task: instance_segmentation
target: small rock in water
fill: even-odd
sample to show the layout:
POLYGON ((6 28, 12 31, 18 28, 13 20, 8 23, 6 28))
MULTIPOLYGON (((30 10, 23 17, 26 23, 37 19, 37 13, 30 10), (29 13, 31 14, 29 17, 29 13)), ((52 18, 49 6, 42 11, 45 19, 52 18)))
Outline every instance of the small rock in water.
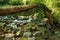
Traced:
POLYGON ((35 37, 28 37, 28 40, 35 40, 35 37))
POLYGON ((12 27, 13 29, 17 29, 17 25, 14 24, 16 23, 11 23, 8 25, 6 25, 12 27))
POLYGON ((31 33, 32 32, 25 32, 23 35, 23 36, 30 37, 31 33))
POLYGON ((4 40, 13 40, 14 36, 14 34, 4 34, 5 37, 4 40))
POLYGON ((55 33, 59 38, 60 36, 60 32, 58 31, 56 31, 55 33))
POLYGON ((1 21, 0 26, 4 26, 5 23, 2 23, 1 21))

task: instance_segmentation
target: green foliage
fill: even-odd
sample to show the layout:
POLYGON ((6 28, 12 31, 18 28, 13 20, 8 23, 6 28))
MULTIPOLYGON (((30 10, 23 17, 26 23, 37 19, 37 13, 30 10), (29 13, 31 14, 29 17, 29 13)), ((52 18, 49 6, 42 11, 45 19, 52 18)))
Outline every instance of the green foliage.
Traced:
POLYGON ((4 4, 15 5, 19 5, 23 4, 22 1, 23 0, 0 0, 0 5, 6 5, 4 4))
POLYGON ((9 4, 14 5, 22 5, 23 4, 22 1, 18 0, 12 0, 14 1, 11 0, 9 3, 9 4))
POLYGON ((0 5, 4 4, 3 3, 3 2, 4 1, 0 0, 0 5))
POLYGON ((60 8, 59 10, 60 6, 60 2, 57 2, 60 0, 44 0, 44 2, 43 2, 48 8, 52 10, 52 14, 54 18, 60 18, 60 8))
POLYGON ((59 6, 60 8, 60 2, 59 2, 56 4, 58 8, 59 6))
POLYGON ((44 1, 42 0, 29 0, 28 2, 31 4, 35 3, 38 4, 42 3, 44 1))
POLYGON ((9 1, 11 0, 0 0, 0 5, 9 4, 9 1))

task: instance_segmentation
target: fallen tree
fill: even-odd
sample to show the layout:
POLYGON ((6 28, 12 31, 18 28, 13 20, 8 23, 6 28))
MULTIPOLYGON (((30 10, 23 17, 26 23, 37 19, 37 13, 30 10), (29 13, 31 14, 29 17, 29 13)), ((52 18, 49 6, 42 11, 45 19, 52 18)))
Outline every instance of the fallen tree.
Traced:
POLYGON ((35 4, 30 4, 28 5, 24 5, 18 6, 6 7, 7 8, 3 7, 0 7, 0 15, 2 15, 13 14, 17 12, 24 11, 32 8, 38 6, 35 4))
POLYGON ((5 8, 1 7, 3 8, 0 7, 0 15, 4 15, 11 14, 15 14, 16 12, 20 12, 29 11, 27 10, 35 7, 39 8, 37 7, 41 7, 48 19, 48 21, 52 26, 53 24, 53 19, 51 14, 51 10, 50 9, 45 6, 47 5, 41 4, 40 5, 40 6, 36 4, 31 4, 27 5, 15 6, 5 8))

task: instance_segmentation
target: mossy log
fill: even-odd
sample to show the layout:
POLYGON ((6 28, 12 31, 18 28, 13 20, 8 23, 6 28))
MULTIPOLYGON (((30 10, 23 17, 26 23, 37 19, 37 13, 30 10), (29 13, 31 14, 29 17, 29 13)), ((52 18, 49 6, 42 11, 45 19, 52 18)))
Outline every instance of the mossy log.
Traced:
POLYGON ((13 14, 17 12, 24 11, 32 8, 38 6, 35 4, 30 4, 28 5, 23 5, 17 6, 5 7, 0 7, 0 15, 2 15, 13 14))

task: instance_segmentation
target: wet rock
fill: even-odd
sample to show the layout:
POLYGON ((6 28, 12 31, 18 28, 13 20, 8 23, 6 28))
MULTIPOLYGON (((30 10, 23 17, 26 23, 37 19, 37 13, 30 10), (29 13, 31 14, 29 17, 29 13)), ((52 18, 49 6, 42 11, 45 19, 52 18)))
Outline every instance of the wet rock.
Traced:
POLYGON ((55 34, 56 35, 59 37, 60 37, 60 31, 56 31, 55 34))
POLYGON ((35 40, 35 37, 28 37, 28 40, 35 40))
POLYGON ((16 35, 19 36, 21 32, 22 31, 17 31, 16 35))
POLYGON ((18 19, 24 19, 24 16, 18 16, 18 19))
POLYGON ((37 27, 31 27, 30 30, 30 32, 34 32, 37 31, 37 27))
POLYGON ((14 38, 14 34, 4 34, 4 38, 5 36, 4 40, 13 40, 14 38))
POLYGON ((16 23, 11 23, 6 26, 10 27, 9 26, 13 28, 13 29, 17 29, 17 25, 14 24, 16 23))
POLYGON ((17 23, 26 22, 26 20, 22 21, 23 20, 14 20, 13 23, 17 23))
POLYGON ((37 25, 40 26, 45 26, 48 20, 47 18, 43 18, 39 24, 37 25))
POLYGON ((23 36, 30 37, 31 33, 32 32, 24 32, 23 36))
POLYGON ((32 20, 32 18, 30 18, 26 21, 29 22, 33 21, 32 20))
POLYGON ((37 37, 41 37, 42 35, 43 34, 39 31, 37 31, 33 33, 33 36, 37 37))
POLYGON ((1 22, 0 22, 0 26, 2 26, 2 27, 6 24, 1 22))
POLYGON ((8 16, 4 16, 3 18, 4 20, 8 19, 8 16))
POLYGON ((5 37, 14 37, 14 34, 9 34, 11 33, 8 34, 4 34, 5 37))

